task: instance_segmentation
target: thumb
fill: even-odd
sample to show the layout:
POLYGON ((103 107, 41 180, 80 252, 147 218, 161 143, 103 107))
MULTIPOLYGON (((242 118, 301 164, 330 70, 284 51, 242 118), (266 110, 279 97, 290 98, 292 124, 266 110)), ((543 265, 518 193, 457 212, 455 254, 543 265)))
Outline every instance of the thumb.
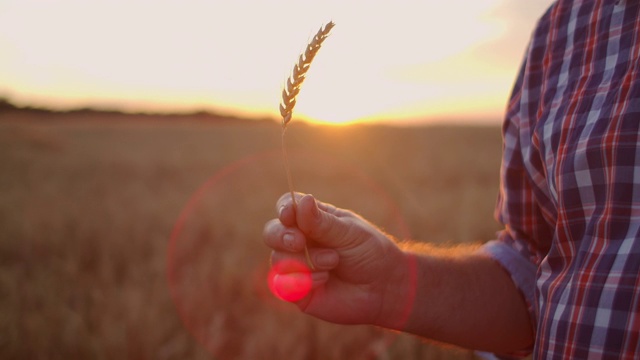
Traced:
POLYGON ((343 246, 353 240, 348 238, 352 231, 355 224, 353 222, 351 217, 346 217, 336 216, 337 212, 329 212, 322 209, 327 207, 320 207, 318 203, 312 195, 305 195, 299 201, 297 207, 297 222, 299 229, 311 239, 320 244, 330 247, 335 248, 343 246))

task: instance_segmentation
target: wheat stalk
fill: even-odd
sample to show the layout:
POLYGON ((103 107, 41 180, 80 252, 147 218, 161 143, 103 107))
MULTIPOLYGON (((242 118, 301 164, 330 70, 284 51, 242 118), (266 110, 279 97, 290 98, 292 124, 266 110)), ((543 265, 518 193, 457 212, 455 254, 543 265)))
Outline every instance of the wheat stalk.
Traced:
MULTIPOLYGON (((286 84, 282 92, 282 101, 279 107, 282 118, 282 152, 289 190, 292 200, 294 211, 298 210, 294 193, 294 189, 285 142, 285 135, 287 124, 291 121, 293 112, 296 102, 296 98, 300 91, 300 87, 305 79, 311 63, 319 50, 322 44, 335 24, 329 21, 325 26, 320 28, 316 34, 307 46, 304 52, 299 56, 298 60, 293 69, 291 76, 287 79, 286 84)), ((315 269, 309 255, 308 247, 305 245, 305 254, 308 265, 313 270, 315 269)))

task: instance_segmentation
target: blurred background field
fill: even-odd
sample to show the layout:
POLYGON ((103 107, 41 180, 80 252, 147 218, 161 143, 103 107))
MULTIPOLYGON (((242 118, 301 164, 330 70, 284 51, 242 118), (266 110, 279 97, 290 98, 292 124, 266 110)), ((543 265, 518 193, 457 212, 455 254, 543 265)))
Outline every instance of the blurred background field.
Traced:
POLYGON ((273 297, 267 287, 269 249, 262 243, 262 225, 275 215, 274 202, 287 188, 280 151, 280 128, 276 121, 230 119, 226 115, 259 119, 278 118, 279 95, 297 57, 318 27, 330 20, 338 24, 313 64, 297 104, 287 139, 296 191, 313 193, 318 199, 357 211, 397 237, 443 244, 487 241, 499 228, 492 215, 497 193, 501 145, 500 120, 532 28, 553 0, 529 1, 368 2, 323 1, 321 7, 294 0, 201 1, 17 0, 0 2, 0 248, 0 359, 472 359, 473 353, 366 326, 350 327, 332 325, 300 314, 296 308, 273 297), (147 111, 162 115, 122 115, 147 111), (350 126, 319 126, 330 123, 350 126))
MULTIPOLYGON (((274 201, 287 189, 280 154, 280 127, 275 121, 205 120, 198 116, 152 116, 91 113, 58 113, 11 111, 0 114, 0 359, 474 359, 473 353, 366 326, 338 326, 310 318, 270 295, 266 282, 269 252, 261 238, 263 224, 275 215, 274 201)), ((380 125, 322 126, 293 123, 286 135, 296 190, 315 194, 319 199, 358 211, 394 235, 438 243, 480 242, 492 239, 499 228, 492 215, 498 188, 501 138, 499 126, 447 126, 396 127, 380 125)))

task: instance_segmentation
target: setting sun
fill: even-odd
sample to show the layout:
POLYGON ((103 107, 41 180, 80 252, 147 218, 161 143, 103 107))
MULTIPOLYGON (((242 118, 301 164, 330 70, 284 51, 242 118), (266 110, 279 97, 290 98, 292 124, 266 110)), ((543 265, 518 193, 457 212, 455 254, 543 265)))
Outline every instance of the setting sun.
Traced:
POLYGON ((404 123, 434 119, 498 120, 534 23, 551 1, 458 0, 452 1, 345 2, 329 1, 319 4, 289 0, 271 1, 155 2, 141 1, 78 1, 70 0, 51 2, 15 0, 0 3, 0 94, 19 104, 33 104, 62 109, 83 106, 94 106, 135 111, 183 111, 204 109, 243 116, 277 118, 280 90, 299 54, 319 26, 331 20, 338 24, 315 60, 299 97, 295 117, 326 123, 389 121, 404 123))

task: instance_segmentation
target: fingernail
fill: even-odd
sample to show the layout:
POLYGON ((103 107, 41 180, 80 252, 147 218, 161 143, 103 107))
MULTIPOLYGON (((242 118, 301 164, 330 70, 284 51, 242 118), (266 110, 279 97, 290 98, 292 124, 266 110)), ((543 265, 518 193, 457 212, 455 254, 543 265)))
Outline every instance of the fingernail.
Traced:
POLYGON ((282 215, 284 211, 285 207, 284 205, 283 205, 279 207, 279 213, 278 211, 279 218, 282 218, 282 215))
POLYGON ((289 233, 285 233, 283 236, 283 242, 286 247, 291 250, 295 250, 295 237, 293 234, 289 233))
POLYGON ((325 267, 330 268, 335 267, 338 263, 339 259, 337 254, 333 251, 324 251, 316 254, 316 259, 315 257, 316 264, 322 267, 325 267))

